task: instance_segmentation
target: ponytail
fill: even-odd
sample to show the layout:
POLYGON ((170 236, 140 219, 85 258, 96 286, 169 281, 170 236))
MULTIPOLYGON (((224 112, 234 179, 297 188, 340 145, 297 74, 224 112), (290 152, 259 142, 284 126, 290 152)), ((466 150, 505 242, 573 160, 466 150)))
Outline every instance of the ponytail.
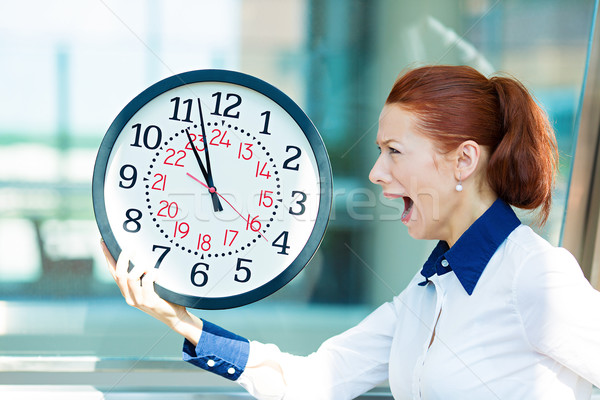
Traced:
POLYGON ((489 79, 472 68, 465 66, 423 66, 409 71, 396 81, 385 104, 398 104, 415 114, 418 130, 434 141, 441 152, 451 151, 467 140, 472 140, 489 149, 490 157, 487 169, 488 184, 501 199, 515 207, 532 210, 540 207, 539 223, 543 226, 549 215, 558 158, 557 147, 553 130, 544 111, 537 105, 525 87, 516 79, 505 77, 493 77, 489 79))
POLYGON ((510 204, 522 209, 535 209, 541 206, 539 218, 540 226, 545 223, 549 215, 558 159, 558 153, 554 133, 546 114, 534 100, 525 87, 515 79, 503 77, 494 77, 489 80, 495 88, 497 93, 501 118, 501 141, 491 155, 487 168, 488 182, 498 196, 510 204))

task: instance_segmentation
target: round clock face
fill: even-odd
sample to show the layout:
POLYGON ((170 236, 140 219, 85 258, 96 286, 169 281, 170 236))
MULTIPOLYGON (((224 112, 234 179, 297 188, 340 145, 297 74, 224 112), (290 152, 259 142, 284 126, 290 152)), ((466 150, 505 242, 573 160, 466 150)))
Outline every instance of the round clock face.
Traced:
POLYGON ((97 156, 93 179, 93 201, 97 223, 108 248, 116 258, 123 248, 130 253, 134 264, 152 265, 159 270, 154 290, 163 298, 188 307, 214 309, 237 307, 268 296, 286 284, 303 269, 318 248, 326 228, 331 207, 332 190, 331 169, 326 150, 316 128, 298 106, 282 92, 262 80, 237 72, 221 70, 199 70, 172 76, 148 88, 126 106, 108 129, 97 156))

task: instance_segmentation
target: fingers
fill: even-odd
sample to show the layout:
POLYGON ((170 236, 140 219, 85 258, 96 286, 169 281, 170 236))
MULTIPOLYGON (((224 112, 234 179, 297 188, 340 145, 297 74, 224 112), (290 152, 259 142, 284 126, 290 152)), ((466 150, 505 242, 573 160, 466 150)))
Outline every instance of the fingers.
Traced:
POLYGON ((157 270, 154 268, 152 268, 146 271, 144 276, 143 276, 141 288, 142 288, 143 296, 147 299, 157 295, 154 289, 154 283, 156 280, 156 274, 157 270))
POLYGON ((130 262, 130 258, 128 254, 124 251, 122 251, 117 260, 115 268, 110 268, 114 278, 123 296, 128 304, 132 305, 133 301, 131 295, 129 287, 129 277, 128 270, 130 262))
POLYGON ((155 279, 154 268, 148 268, 142 264, 138 265, 134 265, 132 269, 128 271, 131 264, 131 256, 123 250, 117 261, 115 272, 117 284, 123 296, 128 304, 137 308, 143 308, 152 303, 153 299, 157 296, 155 292, 153 283, 155 279))
POLYGON ((127 251, 123 250, 119 256, 116 264, 115 273, 115 280, 121 292, 127 303, 132 306, 137 306, 140 296, 140 280, 144 272, 141 266, 134 267, 131 271, 129 270, 131 263, 131 257, 127 251))
POLYGON ((101 246, 107 260, 108 268, 120 291, 126 302, 131 306, 144 310, 154 304, 157 297, 158 297, 154 290, 154 282, 156 279, 156 273, 158 271, 151 267, 147 267, 142 264, 134 266, 131 262, 131 256, 126 250, 122 250, 116 262, 102 240, 101 246))
POLYGON ((127 287, 129 291, 129 297, 133 303, 129 304, 136 307, 145 306, 145 296, 147 292, 143 290, 144 286, 147 287, 152 287, 146 278, 147 274, 145 268, 141 265, 136 265, 127 275, 127 287))
POLYGON ((129 270, 130 260, 131 258, 129 254, 126 250, 122 250, 118 258, 115 269, 115 274, 118 279, 124 281, 127 279, 129 270))

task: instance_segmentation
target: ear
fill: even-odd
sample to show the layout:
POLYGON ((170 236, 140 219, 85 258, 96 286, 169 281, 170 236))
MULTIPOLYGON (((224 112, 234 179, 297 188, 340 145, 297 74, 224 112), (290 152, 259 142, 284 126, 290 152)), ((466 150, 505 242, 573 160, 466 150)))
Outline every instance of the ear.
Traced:
POLYGON ((479 144, 472 140, 468 140, 460 144, 456 151, 456 159, 455 176, 457 180, 466 180, 475 172, 480 160, 482 150, 479 144))

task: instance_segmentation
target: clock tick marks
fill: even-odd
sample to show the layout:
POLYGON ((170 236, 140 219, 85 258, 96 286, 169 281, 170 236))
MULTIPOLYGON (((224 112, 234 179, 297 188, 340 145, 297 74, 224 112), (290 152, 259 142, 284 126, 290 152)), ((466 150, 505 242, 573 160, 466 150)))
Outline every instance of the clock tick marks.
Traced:
MULTIPOLYGON (((215 148, 211 153, 219 154, 225 147, 229 148, 230 146, 229 140, 224 139, 225 135, 228 131, 221 132, 226 125, 226 129, 232 129, 229 138, 233 137, 238 139, 241 141, 239 149, 241 153, 244 140, 240 135, 245 135, 247 141, 251 140, 251 143, 245 143, 245 145, 252 146, 252 142, 256 147, 253 148, 255 157, 258 157, 259 166, 265 165, 269 164, 269 168, 273 171, 274 175, 278 175, 277 167, 271 155, 267 150, 267 147, 249 132, 231 124, 224 125, 226 121, 223 120, 219 121, 206 121, 206 127, 214 127, 214 129, 219 129, 219 131, 212 130, 212 133, 207 128, 207 134, 204 139, 199 133, 195 132, 195 138, 194 142, 186 140, 186 144, 182 145, 176 138, 180 137, 179 132, 175 132, 164 142, 164 146, 160 147, 158 152, 155 153, 156 157, 152 158, 152 162, 147 168, 152 169, 162 173, 165 166, 161 164, 164 164, 172 166, 185 167, 181 170, 187 169, 187 166, 183 160, 189 155, 190 145, 197 142, 202 146, 217 146, 222 145, 220 149, 215 148), (180 159, 182 164, 179 164, 176 159, 180 156, 178 154, 182 154, 180 159), (266 155, 268 162, 262 161, 266 155)), ((190 254, 193 252, 194 255, 204 257, 204 255, 217 258, 220 254, 216 252, 209 252, 211 245, 206 249, 202 246, 202 239, 206 240, 206 236, 215 243, 221 239, 214 239, 208 234, 201 232, 198 237, 198 251, 189 248, 192 247, 196 247, 195 239, 184 239, 187 234, 192 232, 193 226, 181 218, 175 218, 179 207, 175 201, 164 200, 156 197, 163 193, 168 194, 168 190, 165 190, 166 172, 164 174, 164 181, 160 181, 163 177, 159 172, 153 176, 160 178, 152 187, 153 191, 146 192, 147 200, 151 205, 147 206, 151 210, 153 206, 160 208, 157 216, 161 216, 163 217, 162 221, 157 222, 156 218, 152 218, 156 222, 156 226, 169 242, 173 244, 178 248, 190 254), (177 243, 182 240, 191 245, 192 246, 183 245, 184 243, 177 243), (159 199, 161 200, 159 204, 155 204, 159 199), (167 226, 175 224, 174 230, 172 226, 167 226), (169 214, 173 210, 173 215, 169 214), (171 233, 165 233, 165 230, 171 233), (154 202, 151 198, 155 198, 154 202), (184 230, 181 226, 185 226, 184 230), (161 226, 162 224, 166 226, 161 226)), ((257 243, 257 239, 267 239, 265 235, 268 234, 268 230, 275 219, 270 218, 268 223, 264 225, 260 232, 251 225, 251 230, 255 232, 256 238, 243 243, 243 246, 235 248, 235 254, 248 249, 254 244, 257 243)), ((281 192, 277 191, 275 197, 272 193, 276 191, 272 189, 268 191, 273 198, 270 202, 275 201, 282 203, 281 192)), ((217 193, 221 198, 222 196, 217 191, 216 187, 206 187, 211 194, 217 193)), ((253 220, 252 218, 246 218, 238 212, 242 219, 246 221, 246 225, 251 224, 253 220)), ((233 255, 234 253, 230 252, 220 252, 221 257, 225 257, 228 255, 233 255)), ((192 126, 185 129, 181 129, 181 133, 191 132, 192 126)), ((243 228, 237 228, 238 231, 231 229, 226 230, 230 232, 243 232, 243 228)), ((274 177, 277 184, 277 189, 280 189, 279 181, 279 177, 274 177)), ((258 171, 256 178, 261 179, 262 172, 260 175, 258 171)), ((196 149, 200 152, 204 151, 204 149, 199 149, 196 144, 196 149)), ((226 245, 229 239, 226 236, 224 245, 226 245)), ((277 210, 272 213, 273 217, 277 215, 277 210)), ((199 125, 193 125, 193 128, 197 129, 199 125)), ((277 209, 278 205, 274 205, 273 209, 277 209)), ((149 183, 145 188, 150 189, 149 183)), ((152 175, 152 172, 148 171, 148 175, 152 175)), ((149 178, 144 178, 145 182, 149 180, 149 178)), ((215 236, 210 230, 209 233, 215 236)), ((240 159, 240 155, 236 158, 240 159)), ((247 226, 245 230, 249 230, 247 226)), ((222 199, 227 202, 225 198, 222 199)), ((233 161, 237 161, 235 158, 233 161)))

